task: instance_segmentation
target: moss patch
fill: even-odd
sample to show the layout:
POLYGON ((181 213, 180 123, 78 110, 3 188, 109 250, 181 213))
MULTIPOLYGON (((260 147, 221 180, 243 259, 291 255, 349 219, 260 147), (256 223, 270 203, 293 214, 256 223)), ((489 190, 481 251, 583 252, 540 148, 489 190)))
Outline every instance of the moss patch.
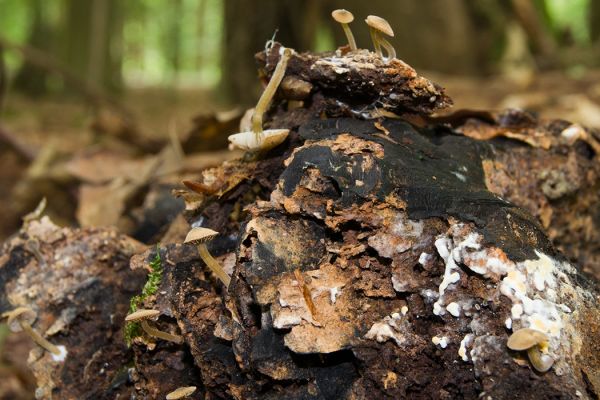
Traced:
MULTIPOLYGON (((151 271, 148 275, 147 280, 140 294, 131 298, 129 313, 135 312, 147 297, 156 293, 160 284, 162 278, 163 270, 159 247, 157 246, 156 251, 156 255, 150 263, 151 271)), ((142 332, 140 324, 136 322, 130 322, 126 324, 124 332, 125 339, 128 346, 130 345, 133 338, 142 335, 142 332)))

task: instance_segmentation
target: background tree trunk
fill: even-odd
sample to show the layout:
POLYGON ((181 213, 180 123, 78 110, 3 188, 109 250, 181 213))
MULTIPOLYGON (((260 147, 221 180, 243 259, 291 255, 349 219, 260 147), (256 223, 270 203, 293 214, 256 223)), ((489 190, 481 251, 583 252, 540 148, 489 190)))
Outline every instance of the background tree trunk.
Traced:
POLYGON ((118 90, 122 86, 121 67, 122 28, 123 24, 122 5, 119 0, 96 0, 90 1, 66 0, 65 4, 67 15, 64 34, 64 62, 72 68, 74 72, 96 88, 112 91, 118 90))
POLYGON ((590 34, 592 42, 596 44, 596 45, 600 45, 600 1, 591 0, 589 4, 589 18, 590 34))
MULTIPOLYGON (((22 65, 14 80, 14 85, 17 90, 34 96, 43 94, 47 92, 46 81, 49 72, 43 69, 25 59, 22 65)), ((49 49, 52 45, 52 31, 44 17, 46 13, 44 11, 46 4, 44 0, 29 0, 33 19, 28 41, 28 45, 37 49, 49 49)))
POLYGON ((5 92, 6 92, 8 81, 4 59, 4 51, 2 45, 0 45, 0 115, 1 115, 3 108, 5 92))
POLYGON ((254 54, 264 48, 266 43, 277 32, 276 39, 286 46, 298 49, 306 49, 308 45, 301 40, 306 34, 306 30, 302 24, 306 10, 313 10, 315 1, 301 2, 290 0, 225 0, 224 19, 224 46, 222 76, 222 93, 225 100, 246 105, 250 105, 256 102, 259 91, 256 81, 256 66, 254 62, 254 54))

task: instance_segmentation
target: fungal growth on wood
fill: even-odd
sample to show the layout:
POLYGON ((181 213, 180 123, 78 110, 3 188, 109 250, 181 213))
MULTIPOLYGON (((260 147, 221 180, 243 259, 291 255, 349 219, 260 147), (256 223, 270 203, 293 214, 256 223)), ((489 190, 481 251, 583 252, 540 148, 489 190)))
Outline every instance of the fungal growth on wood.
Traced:
POLYGON ((369 27, 372 40, 376 53, 380 58, 384 58, 381 49, 382 45, 386 49, 387 55, 387 62, 397 57, 394 47, 382 36, 384 34, 391 37, 394 37, 394 33, 391 27, 387 21, 379 16, 369 15, 365 21, 369 27))
POLYGON ((180 344, 183 342, 183 338, 181 336, 168 333, 155 328, 151 326, 148 322, 150 320, 156 320, 160 314, 160 311, 156 310, 140 309, 133 313, 126 316, 125 321, 128 322, 139 322, 143 330, 150 336, 155 338, 164 340, 180 344))
POLYGON ((517 351, 527 351, 530 362, 535 369, 540 372, 545 372, 550 369, 554 362, 551 356, 547 354, 549 338, 545 333, 529 328, 523 328, 514 332, 508 339, 507 346, 511 349, 517 351))
POLYGON ((355 39, 353 34, 349 26, 349 24, 355 19, 352 13, 344 9, 337 9, 332 11, 331 15, 333 19, 341 25, 348 41, 349 46, 351 51, 356 51, 357 47, 355 39))
MULTIPOLYGON (((32 362, 44 398, 131 398, 175 398, 195 386, 191 397, 234 399, 336 399, 421 398, 462 399, 495 398, 552 399, 595 398, 600 394, 600 311, 598 286, 571 259, 588 266, 600 259, 598 251, 600 169, 597 132, 562 121, 541 119, 522 111, 443 113, 453 102, 440 87, 397 58, 382 59, 380 33, 373 31, 378 54, 368 51, 294 52, 274 42, 256 56, 261 76, 270 81, 245 138, 231 140, 261 156, 230 160, 185 179, 185 209, 169 227, 172 240, 150 249, 111 231, 60 229, 44 218, 32 222, 0 250, 0 278, 7 282, 0 300, 1 312, 28 303, 46 317, 36 323, 47 336, 59 332, 61 342, 74 349, 61 365, 32 362), (124 319, 132 321, 136 309, 147 318, 168 317, 182 334, 173 338, 180 346, 134 340, 128 348, 123 341, 124 319), (269 148, 260 133, 263 126, 284 129, 286 139, 269 148), (35 239, 47 267, 40 268, 26 241, 35 239), (198 254, 226 288, 214 281, 198 258, 198 254), (277 97, 273 96, 284 74, 286 79, 277 97)), ((158 329, 143 321, 152 336, 158 329)))
POLYGON ((231 278, 223 269, 223 268, 213 257, 208 250, 206 243, 209 242, 217 236, 219 233, 210 229, 200 227, 198 228, 193 228, 186 236, 184 243, 196 244, 200 256, 207 266, 218 278, 225 286, 226 288, 229 286, 231 278))
POLYGON ((17 307, 16 309, 2 314, 3 317, 7 318, 7 323, 11 332, 19 332, 23 331, 38 345, 53 355, 53 358, 64 358, 65 350, 58 347, 47 340, 30 326, 36 321, 36 314, 32 309, 25 307, 17 307))
POLYGON ((254 110, 251 120, 252 132, 243 132, 228 136, 229 141, 233 147, 253 152, 258 151, 266 151, 281 144, 287 137, 289 129, 273 129, 263 130, 263 117, 271 103, 274 96, 285 74, 288 62, 293 50, 286 48, 281 48, 282 52, 273 74, 262 94, 254 110))

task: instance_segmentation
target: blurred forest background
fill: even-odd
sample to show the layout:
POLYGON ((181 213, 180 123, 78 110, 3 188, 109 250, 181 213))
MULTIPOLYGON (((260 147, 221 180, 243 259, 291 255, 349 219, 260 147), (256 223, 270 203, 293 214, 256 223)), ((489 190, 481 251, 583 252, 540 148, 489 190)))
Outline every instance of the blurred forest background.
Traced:
MULTIPOLYGON (((177 214, 183 205, 174 202, 170 191, 180 185, 182 174, 197 175, 201 169, 236 155, 225 151, 227 134, 235 132, 244 108, 254 105, 261 90, 253 57, 272 38, 298 50, 330 51, 346 43, 341 27, 332 21, 329 13, 337 7, 352 10, 356 19, 351 25, 360 48, 372 48, 364 18, 371 13, 388 19, 396 34, 392 41, 399 57, 445 88, 455 102, 455 109, 520 107, 554 118, 562 118, 600 129, 600 0, 342 0, 0 0, 0 217, 0 242, 18 229, 23 215, 33 209, 44 196, 48 201, 48 213, 58 224, 86 226, 112 225, 148 244, 157 240, 151 226, 143 224, 149 211, 168 219, 177 214)), ((30 342, 0 329, 0 353, 0 399, 33 399, 33 380, 25 365, 30 342)))

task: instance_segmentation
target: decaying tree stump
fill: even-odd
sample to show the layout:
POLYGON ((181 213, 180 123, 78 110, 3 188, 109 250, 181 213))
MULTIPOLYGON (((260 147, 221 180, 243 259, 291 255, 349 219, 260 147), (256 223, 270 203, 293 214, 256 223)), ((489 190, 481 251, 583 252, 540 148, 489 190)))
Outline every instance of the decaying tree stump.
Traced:
MULTIPOLYGON (((191 398, 285 399, 466 398, 596 398, 600 392, 600 315, 597 284, 582 272, 578 264, 592 271, 599 259, 598 134, 564 121, 542 121, 524 112, 485 113, 464 112, 442 117, 431 115, 452 103, 440 87, 417 75, 412 68, 396 59, 386 64, 366 50, 351 54, 339 51, 334 54, 293 54, 275 105, 271 109, 266 127, 291 129, 287 141, 264 155, 232 161, 204 172, 185 194, 187 224, 219 230, 220 236, 207 247, 233 279, 226 289, 200 261, 194 245, 172 244, 138 254, 131 259, 131 272, 120 267, 125 257, 135 252, 122 246, 123 237, 96 231, 45 230, 65 235, 59 245, 30 230, 49 222, 32 223, 26 232, 6 245, 0 258, 0 277, 5 291, 1 311, 20 306, 34 306, 43 317, 34 326, 43 331, 63 320, 58 339, 70 351, 63 363, 32 361, 41 393, 56 397, 107 398, 134 393, 137 398, 161 398, 179 386, 198 386, 191 398), (183 335, 183 345, 154 339, 140 332, 130 336, 134 364, 128 364, 129 353, 116 335, 124 329, 124 318, 133 289, 140 291, 139 273, 158 260, 161 269, 153 270, 155 289, 139 298, 136 307, 159 310, 158 329, 183 335), (105 296, 72 298, 75 318, 64 322, 63 305, 51 296, 60 274, 75 268, 88 278, 94 276, 105 296), (509 350, 506 339, 522 327, 544 332, 552 368, 546 373, 535 372, 524 351, 509 350), (72 372, 94 359, 92 346, 101 360, 110 353, 114 358, 102 373, 116 376, 117 360, 128 373, 123 380, 72 372), (59 250, 65 244, 105 262, 65 263, 59 250), (42 254, 54 254, 45 267, 36 265, 22 243, 37 236, 42 254), (44 270, 47 292, 29 298, 24 292, 34 277, 29 268, 44 270), (80 327, 84 322, 114 333, 101 338, 80 327), (98 236, 107 235, 101 247, 96 247, 98 236), (118 254, 120 262, 104 265, 118 254), (62 268, 47 268, 62 261, 62 268)), ((264 78, 271 74, 281 52, 277 44, 257 56, 264 78)), ((184 241, 179 218, 169 235, 184 241)))

